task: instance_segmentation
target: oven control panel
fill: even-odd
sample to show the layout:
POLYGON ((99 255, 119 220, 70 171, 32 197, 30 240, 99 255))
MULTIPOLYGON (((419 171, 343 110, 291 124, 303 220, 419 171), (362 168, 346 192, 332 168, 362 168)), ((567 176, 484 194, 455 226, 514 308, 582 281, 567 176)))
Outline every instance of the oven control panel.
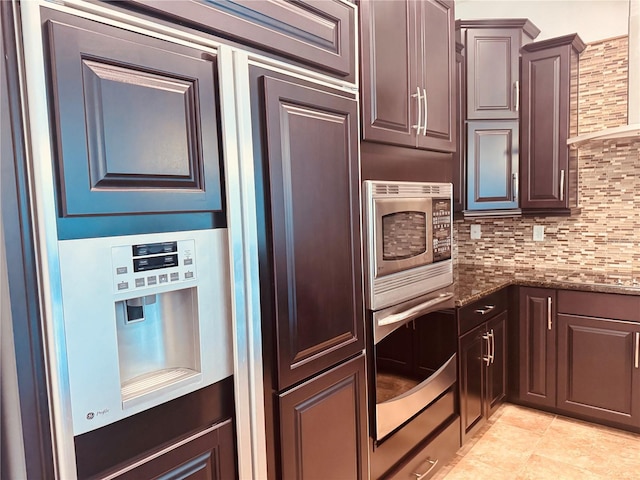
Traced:
POLYGON ((433 199, 432 221, 433 241, 433 261, 435 262, 451 258, 452 230, 451 199, 433 199))

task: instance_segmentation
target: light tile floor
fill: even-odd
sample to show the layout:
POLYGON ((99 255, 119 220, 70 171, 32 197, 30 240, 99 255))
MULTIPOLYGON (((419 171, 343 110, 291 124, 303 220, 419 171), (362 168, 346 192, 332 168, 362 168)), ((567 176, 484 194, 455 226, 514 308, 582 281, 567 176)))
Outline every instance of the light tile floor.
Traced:
POLYGON ((450 463, 443 467, 433 480, 574 480, 631 479, 640 480, 640 435, 505 403, 471 440, 467 442, 450 463))

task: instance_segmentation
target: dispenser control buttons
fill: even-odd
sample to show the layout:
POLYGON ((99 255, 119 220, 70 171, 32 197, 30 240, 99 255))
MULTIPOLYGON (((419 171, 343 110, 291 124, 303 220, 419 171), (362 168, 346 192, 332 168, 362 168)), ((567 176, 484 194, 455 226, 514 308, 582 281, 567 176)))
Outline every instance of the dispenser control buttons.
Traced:
POLYGON ((149 286, 158 284, 157 283, 157 277, 155 276, 151 276, 147 277, 147 283, 149 286))
POLYGON ((194 278, 194 272, 192 271, 186 271, 184 275, 185 279, 190 279, 194 278))
POLYGON ((133 260, 134 267, 134 271, 137 272, 152 270, 156 269, 167 268, 178 266, 178 254, 173 254, 171 255, 166 255, 138 258, 133 260))
POLYGON ((116 270, 116 274, 119 275, 126 274, 128 273, 128 269, 125 265, 124 267, 117 267, 116 270))
POLYGON ((138 287, 144 287, 145 285, 145 279, 143 278, 136 278, 135 281, 135 286, 138 287))
POLYGON ((168 275, 166 274, 163 274, 159 275, 159 282, 160 284, 167 283, 168 281, 168 275))
POLYGON ((133 245, 132 248, 134 257, 167 253, 177 252, 177 242, 173 241, 174 242, 163 242, 147 244, 133 245))
POLYGON ((180 279, 179 274, 178 272, 174 272, 170 274, 170 280, 173 281, 178 281, 180 279))
POLYGON ((193 263, 193 259, 191 258, 185 258, 184 261, 184 265, 192 265, 193 263))
POLYGON ((129 286, 128 282, 119 282, 117 285, 118 290, 125 290, 129 288, 129 286))

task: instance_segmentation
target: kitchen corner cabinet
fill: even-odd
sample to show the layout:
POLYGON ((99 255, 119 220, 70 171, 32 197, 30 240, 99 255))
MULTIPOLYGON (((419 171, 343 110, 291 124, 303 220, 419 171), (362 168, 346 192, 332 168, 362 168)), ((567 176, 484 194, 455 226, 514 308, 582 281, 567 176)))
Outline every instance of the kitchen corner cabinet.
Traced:
POLYGON ((441 0, 421 0, 385 1, 364 0, 360 2, 361 50, 361 83, 363 135, 363 140, 416 148, 449 152, 456 151, 455 68, 454 19, 454 2, 441 0))
POLYGON ((557 326, 555 321, 556 311, 556 291, 552 289, 521 287, 519 291, 519 399, 529 404, 544 407, 555 407, 556 403, 556 334, 557 326))
POLYGON ((520 205, 523 210, 545 211, 554 210, 559 211, 577 207, 577 152, 569 149, 566 142, 569 137, 577 135, 578 117, 578 56, 585 49, 585 45, 577 34, 527 44, 522 50, 521 141, 520 165, 521 179, 520 205))
POLYGON ((472 324, 479 324, 459 336, 459 359, 460 369, 459 373, 461 434, 463 443, 474 434, 495 411, 506 396, 507 380, 507 320, 508 316, 506 291, 501 291, 486 297, 458 311, 458 321, 461 333, 472 324))

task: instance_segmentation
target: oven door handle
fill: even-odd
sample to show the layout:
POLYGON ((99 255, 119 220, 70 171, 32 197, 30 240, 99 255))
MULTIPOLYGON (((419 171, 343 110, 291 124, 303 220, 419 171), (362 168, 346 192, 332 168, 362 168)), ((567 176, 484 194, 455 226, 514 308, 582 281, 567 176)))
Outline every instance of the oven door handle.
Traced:
POLYGON ((378 326, 384 326, 407 321, 420 315, 423 311, 432 307, 453 297, 452 291, 447 293, 444 293, 435 298, 419 304, 402 312, 390 315, 386 317, 382 318, 377 321, 378 326))

